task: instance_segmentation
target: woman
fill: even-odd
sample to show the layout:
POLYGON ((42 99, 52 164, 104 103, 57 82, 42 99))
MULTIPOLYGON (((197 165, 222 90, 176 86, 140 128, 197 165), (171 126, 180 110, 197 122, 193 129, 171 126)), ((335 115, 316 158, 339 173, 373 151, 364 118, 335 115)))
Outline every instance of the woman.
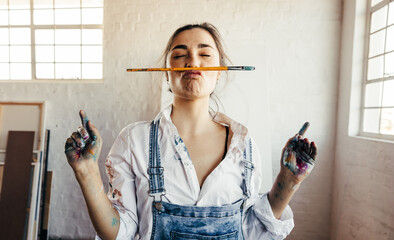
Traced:
MULTIPOLYGON (((197 71, 191 70, 183 72, 169 72, 165 75, 174 98, 172 105, 159 114, 153 122, 137 122, 126 127, 122 130, 114 144, 106 161, 106 167, 110 188, 108 196, 103 192, 103 186, 97 163, 102 143, 98 130, 87 118, 85 112, 79 111, 83 125, 66 140, 65 152, 69 163, 73 169, 83 192, 92 222, 100 238, 107 239, 284 239, 294 226, 291 211, 288 204, 296 190, 312 169, 317 149, 314 143, 297 135, 288 141, 282 153, 281 169, 270 192, 262 195, 257 194, 262 180, 259 152, 245 127, 220 113, 213 114, 209 110, 209 99, 214 90, 221 73, 213 71, 197 71), (296 151, 305 157, 304 162, 301 157, 296 158, 296 151)), ((170 39, 164 55, 165 67, 192 67, 225 66, 227 58, 223 50, 220 36, 214 25, 204 24, 187 25, 177 30, 170 39)))

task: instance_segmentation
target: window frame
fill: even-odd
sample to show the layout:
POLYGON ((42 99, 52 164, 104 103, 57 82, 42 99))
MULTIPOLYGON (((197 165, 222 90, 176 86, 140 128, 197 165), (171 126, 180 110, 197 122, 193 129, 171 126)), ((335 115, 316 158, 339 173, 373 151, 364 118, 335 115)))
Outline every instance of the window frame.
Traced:
MULTIPOLYGON (((54 83, 65 82, 79 83, 84 82, 84 83, 91 82, 95 83, 99 82, 103 82, 104 78, 104 57, 103 59, 104 51, 104 17, 102 24, 82 24, 82 9, 101 8, 104 14, 104 0, 102 7, 82 7, 82 0, 80 0, 80 7, 73 7, 55 8, 55 0, 53 0, 53 6, 46 8, 38 8, 39 10, 44 9, 53 9, 53 16, 55 19, 55 9, 80 9, 81 13, 81 23, 68 25, 64 24, 59 25, 55 23, 46 25, 34 25, 34 0, 30 0, 30 25, 10 25, 10 19, 9 10, 19 10, 17 9, 11 9, 8 0, 8 9, 3 9, 8 11, 8 25, 1 25, 0 28, 10 29, 13 28, 30 28, 30 37, 31 59, 31 79, 11 79, 11 75, 8 79, 0 79, 0 83, 15 83, 20 82, 24 83, 29 82, 33 83, 42 82, 54 83), (35 31, 39 29, 55 30, 60 29, 72 29, 81 30, 81 40, 79 46, 80 46, 81 58, 79 62, 74 62, 81 65, 81 78, 77 79, 69 78, 56 78, 56 73, 54 72, 54 78, 37 78, 36 73, 37 64, 35 55, 37 44, 36 46, 35 31), (102 67, 101 78, 82 78, 82 63, 92 63, 92 62, 82 62, 82 46, 97 46, 100 44, 82 44, 82 29, 98 29, 102 30, 102 37, 101 42, 102 54, 101 63, 102 67)), ((57 60, 53 59, 54 68, 57 60)), ((55 43, 51 44, 54 47, 59 45, 55 43)), ((13 46, 10 41, 7 46, 13 46)), ((10 58, 8 63, 11 64, 10 58)), ((28 9, 20 9, 24 11, 28 9)), ((54 58, 56 57, 54 52, 54 58)))
MULTIPOLYGON (((371 6, 371 0, 367 0, 366 22, 365 27, 364 51, 362 83, 361 108, 360 117, 359 136, 387 140, 394 141, 394 135, 387 134, 366 132, 363 130, 364 124, 364 109, 380 109, 379 118, 379 126, 378 128, 380 132, 381 117, 382 113, 382 109, 387 108, 393 108, 393 106, 386 107, 381 105, 381 103, 379 107, 365 107, 366 88, 367 84, 379 82, 385 83, 383 82, 390 80, 394 80, 394 75, 388 76, 384 76, 378 79, 368 80, 368 65, 370 45, 370 36, 372 35, 370 31, 371 27, 371 23, 372 13, 377 11, 386 6, 388 7, 388 13, 390 3, 394 3, 394 0, 383 0, 379 3, 372 7, 371 6)), ((387 29, 392 26, 394 26, 394 24, 388 25, 388 15, 386 19, 386 24, 385 28, 387 29)), ((373 57, 386 54, 394 52, 393 50, 389 52, 384 52, 373 57)), ((387 38, 387 30, 385 36, 385 45, 387 38)), ((379 29, 372 33, 375 33, 383 29, 379 29)), ((382 98, 383 96, 383 90, 382 92, 382 98)))

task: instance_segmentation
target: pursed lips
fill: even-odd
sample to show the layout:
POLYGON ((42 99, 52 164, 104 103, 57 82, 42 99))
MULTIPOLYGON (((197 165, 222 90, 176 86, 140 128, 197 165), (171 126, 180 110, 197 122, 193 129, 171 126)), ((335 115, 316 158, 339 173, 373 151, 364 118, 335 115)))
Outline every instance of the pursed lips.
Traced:
POLYGON ((183 77, 188 78, 196 78, 201 76, 201 74, 202 76, 201 71, 193 70, 187 70, 189 71, 185 71, 183 74, 183 77))

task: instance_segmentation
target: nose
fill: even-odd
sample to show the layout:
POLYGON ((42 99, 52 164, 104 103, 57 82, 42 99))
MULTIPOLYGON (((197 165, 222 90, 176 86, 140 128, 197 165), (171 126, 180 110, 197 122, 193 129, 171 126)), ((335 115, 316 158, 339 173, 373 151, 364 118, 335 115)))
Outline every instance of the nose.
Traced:
POLYGON ((186 64, 185 67, 199 67, 200 65, 200 59, 198 58, 198 54, 192 53, 190 53, 185 64, 186 64))

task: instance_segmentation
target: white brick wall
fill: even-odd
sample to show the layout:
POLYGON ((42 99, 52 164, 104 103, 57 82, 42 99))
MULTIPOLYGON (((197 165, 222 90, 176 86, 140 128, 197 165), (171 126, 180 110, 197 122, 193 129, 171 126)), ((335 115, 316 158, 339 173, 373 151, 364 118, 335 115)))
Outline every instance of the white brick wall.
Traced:
POLYGON ((54 171, 54 185, 51 202, 50 233, 51 237, 74 238, 83 238, 95 236, 81 192, 63 154, 64 141, 73 130, 79 126, 78 109, 85 109, 103 136, 105 144, 99 161, 102 165, 110 147, 121 128, 134 121, 151 119, 161 107, 161 82, 152 80, 153 75, 145 73, 126 74, 125 69, 129 67, 155 66, 171 33, 179 26, 188 23, 209 21, 219 28, 225 40, 230 57, 235 65, 255 65, 257 70, 252 73, 237 73, 235 78, 221 95, 226 112, 231 116, 248 125, 260 149, 268 167, 267 173, 271 178, 271 160, 274 176, 278 173, 280 152, 287 139, 298 131, 304 121, 311 121, 311 127, 307 134, 321 147, 317 167, 303 185, 291 203, 295 216, 295 228, 289 239, 328 239, 331 202, 337 92, 338 63, 341 11, 341 1, 283 0, 279 1, 261 0, 220 0, 216 1, 202 0, 163 1, 153 0, 109 0, 105 2, 104 19, 104 83, 88 84, 72 84, 2 83, 0 89, 0 100, 15 101, 47 100, 47 128, 51 130, 50 160, 49 169, 54 171))

